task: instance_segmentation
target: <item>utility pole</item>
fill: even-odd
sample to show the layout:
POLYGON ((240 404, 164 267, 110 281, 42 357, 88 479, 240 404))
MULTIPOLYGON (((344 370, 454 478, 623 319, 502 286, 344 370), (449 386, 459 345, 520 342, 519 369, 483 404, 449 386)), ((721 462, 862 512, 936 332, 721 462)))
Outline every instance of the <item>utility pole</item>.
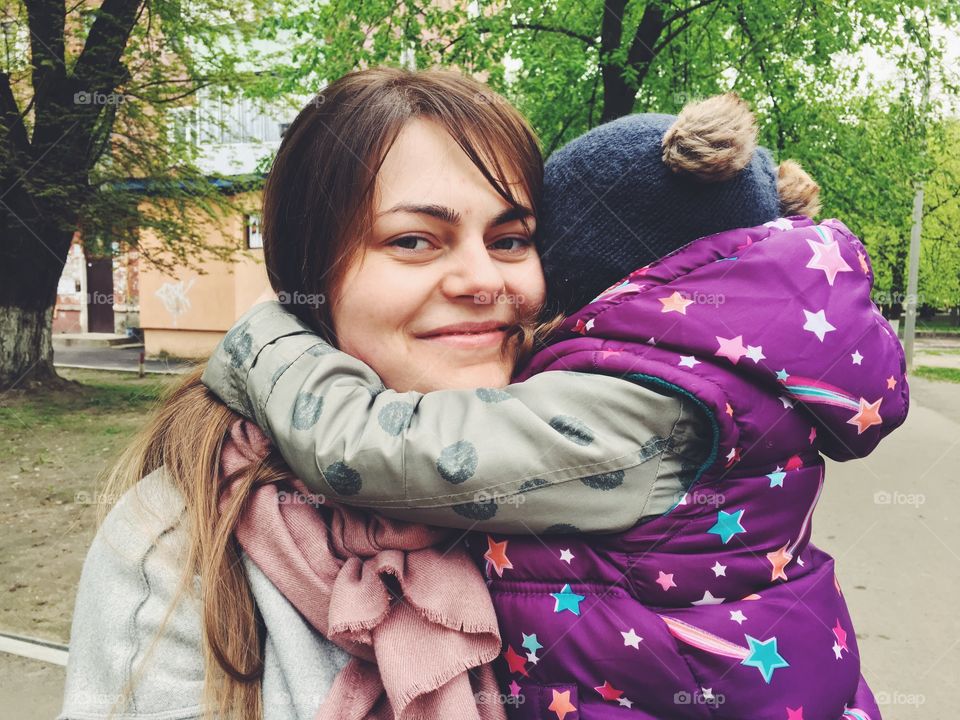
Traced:
MULTIPOLYGON (((903 343, 907 373, 911 373, 913 368, 915 331, 918 301, 918 280, 924 197, 924 183, 922 177, 917 180, 913 211, 911 237, 908 262, 908 278, 905 301, 905 321, 903 343)), ((920 110, 921 135, 923 143, 921 154, 925 157, 927 151, 926 142, 926 128, 931 79, 930 74, 930 36, 929 17, 926 21, 927 34, 926 55, 924 65, 925 72, 923 92, 920 110)))
POLYGON ((912 372, 913 368, 914 343, 917 308, 918 275, 924 198, 924 187, 922 182, 918 182, 914 201, 913 220, 909 253, 908 278, 905 307, 904 347, 907 373, 912 372))

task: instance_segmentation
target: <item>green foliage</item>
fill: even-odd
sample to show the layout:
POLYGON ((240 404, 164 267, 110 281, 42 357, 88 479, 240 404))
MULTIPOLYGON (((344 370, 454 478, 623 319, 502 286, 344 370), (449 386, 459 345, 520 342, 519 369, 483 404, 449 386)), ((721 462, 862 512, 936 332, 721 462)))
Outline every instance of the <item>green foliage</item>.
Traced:
MULTIPOLYGON (((762 126, 762 140, 780 159, 797 158, 823 187, 824 216, 841 217, 867 244, 876 269, 878 302, 888 308, 899 306, 904 290, 913 197, 917 180, 933 178, 927 206, 940 202, 950 181, 939 161, 957 153, 957 132, 944 136, 939 105, 926 101, 921 88, 931 85, 956 98, 956 79, 943 63, 942 28, 958 29, 960 6, 949 0, 882 0, 811 3, 801 0, 649 0, 502 0, 498 2, 457 3, 443 10, 411 0, 317 0, 292 3, 263 29, 269 38, 291 33, 294 62, 278 70, 282 87, 314 92, 321 78, 334 78, 354 68, 376 64, 399 64, 413 47, 417 66, 454 65, 483 78, 527 114, 549 153, 601 121, 611 67, 636 93, 632 111, 677 112, 688 101, 733 89, 754 105, 762 126), (631 61, 635 35, 654 10, 662 13, 665 22, 653 44, 639 43, 653 55, 649 63, 631 61), (867 64, 886 66, 891 77, 877 81, 867 64), (612 44, 600 38, 611 26, 615 30, 612 44), (611 19, 610 8, 623 11, 611 19)), ((921 291, 947 305, 960 303, 955 269, 960 225, 955 201, 940 205, 926 227, 921 291)))

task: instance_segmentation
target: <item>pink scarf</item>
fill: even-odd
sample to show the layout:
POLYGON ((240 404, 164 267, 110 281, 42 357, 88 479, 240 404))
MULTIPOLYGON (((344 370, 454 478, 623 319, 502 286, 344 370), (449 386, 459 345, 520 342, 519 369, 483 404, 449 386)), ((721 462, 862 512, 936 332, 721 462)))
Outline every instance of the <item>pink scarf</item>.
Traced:
MULTIPOLYGON (((254 488, 234 534, 245 552, 316 630, 353 656, 336 678, 315 719, 320 720, 405 720, 441 718, 504 720, 505 714, 490 662, 500 653, 500 639, 494 609, 482 575, 459 543, 447 550, 454 535, 449 531, 393 520, 327 501, 311 493, 297 478, 286 487, 273 483, 254 488), (324 504, 319 510, 307 501, 314 497, 324 504)), ((239 419, 232 427, 220 458, 224 478, 261 459, 272 446, 255 423, 239 419)), ((225 487, 219 503, 222 509, 233 490, 225 487)))

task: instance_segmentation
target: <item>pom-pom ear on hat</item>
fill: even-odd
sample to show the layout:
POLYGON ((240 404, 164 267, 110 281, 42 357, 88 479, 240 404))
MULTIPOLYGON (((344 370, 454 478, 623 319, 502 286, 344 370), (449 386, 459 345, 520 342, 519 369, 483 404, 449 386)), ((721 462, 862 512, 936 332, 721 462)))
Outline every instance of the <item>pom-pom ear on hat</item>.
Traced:
POLYGON ((747 103, 734 93, 728 93, 686 105, 662 138, 663 161, 674 173, 687 173, 705 182, 718 182, 730 179, 749 165, 756 149, 758 131, 755 118, 747 103))
POLYGON ((796 161, 786 160, 781 163, 778 170, 777 188, 780 199, 781 216, 803 215, 813 218, 820 212, 821 206, 819 197, 820 193, 820 187, 804 169, 796 161))

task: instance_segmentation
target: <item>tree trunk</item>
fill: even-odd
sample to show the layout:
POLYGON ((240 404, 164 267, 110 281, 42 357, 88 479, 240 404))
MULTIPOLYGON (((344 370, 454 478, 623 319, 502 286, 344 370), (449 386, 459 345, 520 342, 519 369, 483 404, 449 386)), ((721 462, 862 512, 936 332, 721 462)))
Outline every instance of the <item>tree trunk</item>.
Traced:
POLYGON ((36 382, 56 384, 58 380, 53 368, 52 337, 52 317, 59 282, 77 221, 76 209, 71 202, 62 202, 59 207, 40 204, 20 193, 16 187, 0 206, 0 336, 0 388, 25 387, 36 382))
POLYGON ((51 330, 53 306, 42 309, 2 306, 0 310, 0 388, 26 387, 36 382, 48 383, 57 379, 53 367, 52 334, 51 330))

